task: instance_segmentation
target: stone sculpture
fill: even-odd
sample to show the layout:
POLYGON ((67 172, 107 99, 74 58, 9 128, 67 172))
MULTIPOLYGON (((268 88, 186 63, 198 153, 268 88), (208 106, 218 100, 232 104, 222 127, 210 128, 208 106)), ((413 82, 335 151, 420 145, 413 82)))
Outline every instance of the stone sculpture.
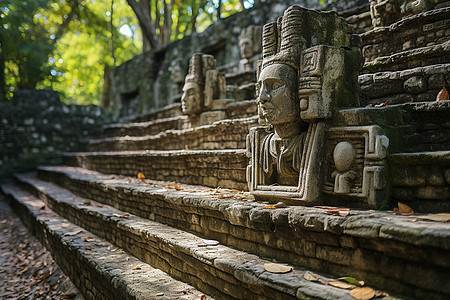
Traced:
POLYGON ((196 115, 213 106, 213 99, 217 99, 224 98, 225 88, 225 80, 224 76, 220 74, 216 68, 216 63, 213 56, 199 53, 193 55, 189 62, 189 71, 185 78, 185 83, 183 89, 183 94, 181 100, 183 113, 190 115, 196 115))
POLYGON ((178 100, 180 99, 185 78, 185 69, 183 65, 183 61, 180 59, 177 59, 173 60, 170 67, 169 67, 171 83, 171 88, 170 93, 171 99, 178 98, 178 100))
POLYGON ((381 129, 375 126, 361 127, 333 127, 331 119, 335 111, 347 107, 359 106, 357 76, 362 63, 358 37, 352 35, 345 21, 332 12, 320 12, 292 6, 275 22, 264 25, 262 38, 263 44, 262 60, 258 64, 257 75, 258 81, 256 87, 259 119, 262 126, 252 128, 247 138, 247 153, 250 159, 247 174, 249 189, 255 197, 273 201, 283 200, 288 203, 313 205, 326 201, 334 203, 335 199, 345 195, 351 201, 361 202, 362 206, 373 207, 379 206, 383 195, 379 191, 385 192, 383 164, 388 141, 381 133, 381 129))
POLYGON ((239 46, 241 58, 242 58, 239 63, 239 72, 255 71, 256 63, 260 57, 261 49, 261 27, 253 26, 249 26, 249 27, 242 29, 241 33, 239 37, 239 46))

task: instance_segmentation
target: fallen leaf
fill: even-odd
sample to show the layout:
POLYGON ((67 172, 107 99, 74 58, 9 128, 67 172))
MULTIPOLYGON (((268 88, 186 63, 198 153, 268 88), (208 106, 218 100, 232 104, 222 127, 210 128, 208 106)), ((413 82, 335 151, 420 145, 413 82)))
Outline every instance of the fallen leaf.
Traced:
POLYGON ((89 250, 97 250, 95 248, 89 247, 84 247, 84 249, 89 250))
POLYGON ((215 240, 202 240, 202 242, 196 246, 202 247, 211 246, 215 246, 219 245, 219 242, 215 240))
POLYGON ((279 274, 291 272, 294 269, 290 266, 284 265, 283 264, 269 263, 265 263, 264 265, 264 269, 269 272, 279 274))
POLYGON ((240 193, 240 191, 238 190, 231 190, 232 193, 240 193))
POLYGON ((427 220, 439 222, 450 222, 450 213, 439 213, 435 214, 431 214, 423 216, 417 216, 417 218, 425 220, 427 220))
POLYGON ((305 272, 303 277, 305 277, 303 278, 309 281, 318 281, 318 279, 315 275, 310 272, 305 272))
POLYGON ((375 291, 375 296, 376 298, 381 297, 388 297, 389 295, 388 293, 381 291, 375 291))
POLYGON ((270 205, 263 208, 267 209, 276 209, 276 207, 272 205, 270 205))
POLYGON ((234 196, 235 195, 222 195, 218 196, 219 199, 230 198, 234 196))
POLYGON ((139 172, 138 171, 137 178, 142 180, 145 179, 145 175, 143 173, 139 172))
POLYGON ((141 269, 141 265, 140 265, 133 267, 132 270, 140 270, 141 269))
POLYGON ((151 181, 147 181, 147 184, 152 185, 154 183, 151 181))
POLYGON ((438 94, 436 98, 436 101, 449 100, 449 94, 445 87, 445 85, 440 92, 438 94))
POLYGON ((375 292, 372 288, 368 287, 357 287, 350 291, 350 295, 354 298, 358 300, 367 300, 371 299, 375 296, 375 292))
POLYGON ((74 293, 67 293, 69 294, 64 294, 60 296, 60 299, 70 299, 75 297, 77 295, 74 293))
POLYGON ((97 207, 102 208, 104 206, 102 205, 97 205, 97 207))
POLYGON ((334 210, 338 209, 337 207, 327 206, 314 206, 314 208, 316 208, 328 210, 334 210))
POLYGON ((165 294, 163 293, 158 293, 153 296, 163 296, 165 294))
POLYGON ((398 215, 410 215, 414 214, 414 212, 412 208, 407 205, 400 202, 398 202, 398 208, 394 208, 394 213, 398 215))
POLYGON ((89 200, 85 200, 83 203, 83 204, 90 205, 91 203, 91 201, 89 200))
POLYGON ((203 294, 200 296, 200 300, 204 300, 208 297, 204 294, 203 294))
POLYGON ((360 286, 364 284, 364 282, 362 282, 362 283, 354 278, 350 277, 341 277, 339 278, 338 279, 338 280, 345 281, 351 284, 358 286, 360 286))
POLYGON ((177 184, 174 184, 174 188, 178 191, 185 189, 184 188, 177 184))
POLYGON ((45 204, 39 209, 43 210, 47 207, 46 206, 45 204))
POLYGON ((331 281, 327 283, 329 284, 327 285, 331 285, 331 286, 343 289, 352 289, 356 287, 355 285, 348 283, 340 281, 331 281))
POLYGON ((92 242, 96 240, 94 237, 86 237, 88 238, 83 238, 83 241, 88 242, 92 242))
POLYGON ((165 186, 163 187, 165 188, 170 189, 174 189, 172 188, 174 187, 167 185, 165 186))
POLYGON ((82 230, 80 229, 72 232, 64 233, 64 236, 71 236, 76 235, 82 232, 82 230))
POLYGON ((110 249, 108 249, 109 251, 114 252, 118 250, 119 249, 117 246, 116 248, 110 249))

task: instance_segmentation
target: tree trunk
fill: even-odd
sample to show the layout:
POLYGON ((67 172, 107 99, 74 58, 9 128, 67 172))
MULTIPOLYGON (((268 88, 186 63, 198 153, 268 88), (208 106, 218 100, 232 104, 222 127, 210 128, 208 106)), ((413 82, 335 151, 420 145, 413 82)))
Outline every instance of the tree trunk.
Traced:
POLYGON ((221 12, 222 4, 222 0, 218 0, 217 16, 218 21, 220 18, 221 20, 221 12))
POLYGON ((196 19, 198 14, 196 9, 195 6, 195 0, 192 0, 192 4, 191 6, 192 10, 191 23, 191 33, 197 32, 196 31, 196 19))
MULTIPOLYGON (((143 33, 147 38, 150 44, 151 48, 156 48, 158 45, 158 41, 155 29, 153 28, 151 17, 145 11, 140 4, 139 4, 134 0, 127 0, 127 2, 133 10, 135 13, 137 17, 143 33)), ((155 14, 158 16, 158 13, 155 14)))
POLYGON ((0 102, 1 102, 6 100, 6 96, 5 91, 6 93, 5 87, 6 89, 5 70, 5 62, 3 52, 1 48, 0 49, 0 102))
MULTIPOLYGON (((151 9, 150 0, 142 0, 138 3, 142 6, 142 8, 149 17, 151 21, 151 9)), ((143 52, 148 51, 152 49, 149 39, 144 35, 142 36, 143 44, 143 52)))
POLYGON ((110 100, 111 102, 111 93, 113 73, 113 68, 107 65, 105 65, 104 70, 104 82, 103 89, 102 93, 101 106, 105 108, 109 108, 111 105, 110 100))
POLYGON ((178 39, 178 35, 180 34, 180 17, 183 12, 183 8, 180 4, 180 6, 178 6, 178 13, 177 22, 175 28, 175 39, 178 39))

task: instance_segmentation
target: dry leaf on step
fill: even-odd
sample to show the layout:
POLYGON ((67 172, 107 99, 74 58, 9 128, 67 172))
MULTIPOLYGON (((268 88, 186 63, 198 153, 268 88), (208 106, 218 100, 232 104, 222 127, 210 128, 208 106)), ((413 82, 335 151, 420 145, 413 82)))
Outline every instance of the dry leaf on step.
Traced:
POLYGON ((69 294, 64 294, 60 296, 60 299, 70 299, 75 297, 77 295, 74 293, 67 293, 69 294))
POLYGON ((394 208, 394 213, 398 215, 410 215, 414 214, 414 212, 412 208, 407 205, 400 202, 398 202, 398 208, 394 208))
POLYGON ((264 269, 269 272, 279 274, 291 272, 294 269, 290 266, 284 265, 283 264, 269 263, 265 263, 264 265, 264 269))
POLYGON ((357 287, 350 291, 350 295, 354 298, 358 300, 367 300, 371 299, 375 296, 375 292, 372 288, 368 287, 357 287))
POLYGON ((328 282, 328 285, 339 288, 344 289, 352 289, 356 287, 355 285, 348 283, 340 281, 330 281, 332 282, 328 282))
POLYGON ((82 232, 81 228, 80 230, 78 230, 71 232, 65 233, 64 236, 71 236, 76 235, 82 232))
POLYGON ((445 85, 440 92, 438 94, 436 98, 436 101, 449 100, 449 94, 445 87, 445 85))
POLYGON ((423 216, 418 216, 417 218, 425 220, 427 220, 439 222, 450 222, 450 213, 439 213, 435 214, 431 214, 423 216))
POLYGON ((143 180, 141 179, 145 179, 145 175, 143 173, 139 172, 137 175, 137 178, 143 180))
POLYGON ((303 278, 309 281, 318 281, 318 279, 315 275, 310 272, 305 272, 303 277, 305 277, 303 278))
POLYGON ((141 265, 140 265, 133 267, 132 270, 140 270, 141 269, 141 265))

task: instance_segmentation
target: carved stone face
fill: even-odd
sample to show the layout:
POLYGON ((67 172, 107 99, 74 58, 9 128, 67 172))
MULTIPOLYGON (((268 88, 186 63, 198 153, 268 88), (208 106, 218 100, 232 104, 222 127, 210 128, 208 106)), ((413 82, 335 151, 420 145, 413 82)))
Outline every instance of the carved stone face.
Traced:
POLYGON ((254 53, 253 47, 253 43, 251 39, 247 38, 244 38, 239 41, 240 54, 242 58, 246 58, 247 59, 253 57, 254 53))
POLYGON ((171 67, 170 68, 171 73, 170 77, 172 82, 175 83, 180 83, 184 82, 185 76, 182 66, 178 63, 173 63, 171 67))
POLYGON ((182 105, 182 111, 185 113, 195 113, 195 112, 200 110, 201 108, 202 98, 202 94, 200 88, 200 86, 196 83, 191 82, 186 84, 185 85, 183 89, 183 94, 181 99, 182 105))
POLYGON ((258 83, 260 87, 260 92, 257 100, 259 108, 263 118, 269 123, 273 125, 295 121, 299 119, 299 110, 297 88, 297 75, 295 70, 290 66, 283 64, 274 64, 263 69, 259 77, 258 83))

